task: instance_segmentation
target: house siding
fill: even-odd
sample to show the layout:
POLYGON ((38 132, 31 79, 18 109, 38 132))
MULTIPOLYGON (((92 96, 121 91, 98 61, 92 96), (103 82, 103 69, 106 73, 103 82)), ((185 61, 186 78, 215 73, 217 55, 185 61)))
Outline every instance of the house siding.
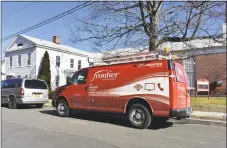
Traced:
POLYGON ((45 49, 43 48, 37 47, 36 61, 36 65, 40 65, 36 67, 36 76, 38 76, 39 68, 40 70, 41 61, 44 55, 45 51, 48 51, 50 60, 51 79, 51 83, 52 89, 55 89, 56 87, 56 78, 58 71, 57 73, 56 60, 56 56, 60 56, 60 60, 59 77, 60 77, 59 86, 67 84, 66 83, 66 75, 71 76, 72 72, 74 72, 77 70, 78 60, 81 60, 82 65, 81 68, 88 67, 89 65, 88 60, 87 62, 87 57, 82 57, 80 56, 67 53, 60 52, 49 49, 45 49), (74 59, 74 69, 70 68, 70 59, 74 59), (68 73, 66 72, 69 71, 68 73))
POLYGON ((5 62, 6 61, 2 60, 1 67, 1 80, 5 80, 6 79, 5 72, 5 62))
POLYGON ((31 78, 35 78, 36 76, 36 61, 35 63, 36 56, 36 52, 35 47, 31 48, 22 50, 14 51, 5 53, 5 70, 7 75, 11 75, 16 76, 16 77, 20 75, 21 77, 25 77, 27 74, 27 77, 31 78), (31 53, 31 62, 30 66, 27 65, 28 53, 31 53), (21 55, 21 65, 19 68, 18 65, 18 55, 21 55), (12 55, 12 66, 10 69, 10 58, 12 55))

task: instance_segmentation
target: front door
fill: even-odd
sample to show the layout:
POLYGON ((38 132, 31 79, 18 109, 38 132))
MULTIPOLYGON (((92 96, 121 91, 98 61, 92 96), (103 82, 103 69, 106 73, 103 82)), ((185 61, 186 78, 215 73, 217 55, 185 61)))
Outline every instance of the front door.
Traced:
POLYGON ((87 88, 87 81, 88 69, 84 69, 75 73, 73 77, 72 76, 71 81, 72 84, 68 85, 70 86, 67 86, 66 94, 69 101, 69 104, 71 108, 80 108, 82 109, 87 108, 88 103, 87 96, 88 95, 87 88))

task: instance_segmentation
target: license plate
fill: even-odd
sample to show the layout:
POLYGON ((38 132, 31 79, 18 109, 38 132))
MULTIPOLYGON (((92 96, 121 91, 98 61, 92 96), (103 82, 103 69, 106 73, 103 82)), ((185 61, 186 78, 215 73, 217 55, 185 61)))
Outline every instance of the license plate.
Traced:
POLYGON ((40 97, 40 94, 33 94, 33 97, 40 97))

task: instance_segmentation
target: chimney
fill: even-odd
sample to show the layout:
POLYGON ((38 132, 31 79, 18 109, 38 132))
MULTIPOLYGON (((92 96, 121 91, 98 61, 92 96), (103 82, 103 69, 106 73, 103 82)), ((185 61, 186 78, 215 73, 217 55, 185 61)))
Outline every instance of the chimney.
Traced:
POLYGON ((53 42, 57 44, 60 44, 60 37, 58 36, 53 36, 53 42))

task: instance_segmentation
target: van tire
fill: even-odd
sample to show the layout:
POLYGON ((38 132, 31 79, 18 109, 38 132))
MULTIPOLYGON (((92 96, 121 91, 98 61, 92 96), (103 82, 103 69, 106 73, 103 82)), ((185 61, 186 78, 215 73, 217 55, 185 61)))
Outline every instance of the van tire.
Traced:
POLYGON ((17 103, 16 102, 14 97, 12 96, 10 96, 8 102, 8 107, 11 109, 17 109, 18 107, 17 103))
POLYGON ((129 109, 128 113, 128 117, 131 124, 135 127, 140 129, 144 129, 149 127, 151 123, 152 119, 152 116, 148 109, 148 108, 141 104, 133 104, 129 109))
POLYGON ((42 108, 44 104, 42 103, 40 104, 39 104, 34 105, 38 108, 42 108))
POLYGON ((56 108, 57 112, 60 117, 68 117, 70 113, 70 110, 68 104, 65 100, 59 100, 57 103, 56 108))

